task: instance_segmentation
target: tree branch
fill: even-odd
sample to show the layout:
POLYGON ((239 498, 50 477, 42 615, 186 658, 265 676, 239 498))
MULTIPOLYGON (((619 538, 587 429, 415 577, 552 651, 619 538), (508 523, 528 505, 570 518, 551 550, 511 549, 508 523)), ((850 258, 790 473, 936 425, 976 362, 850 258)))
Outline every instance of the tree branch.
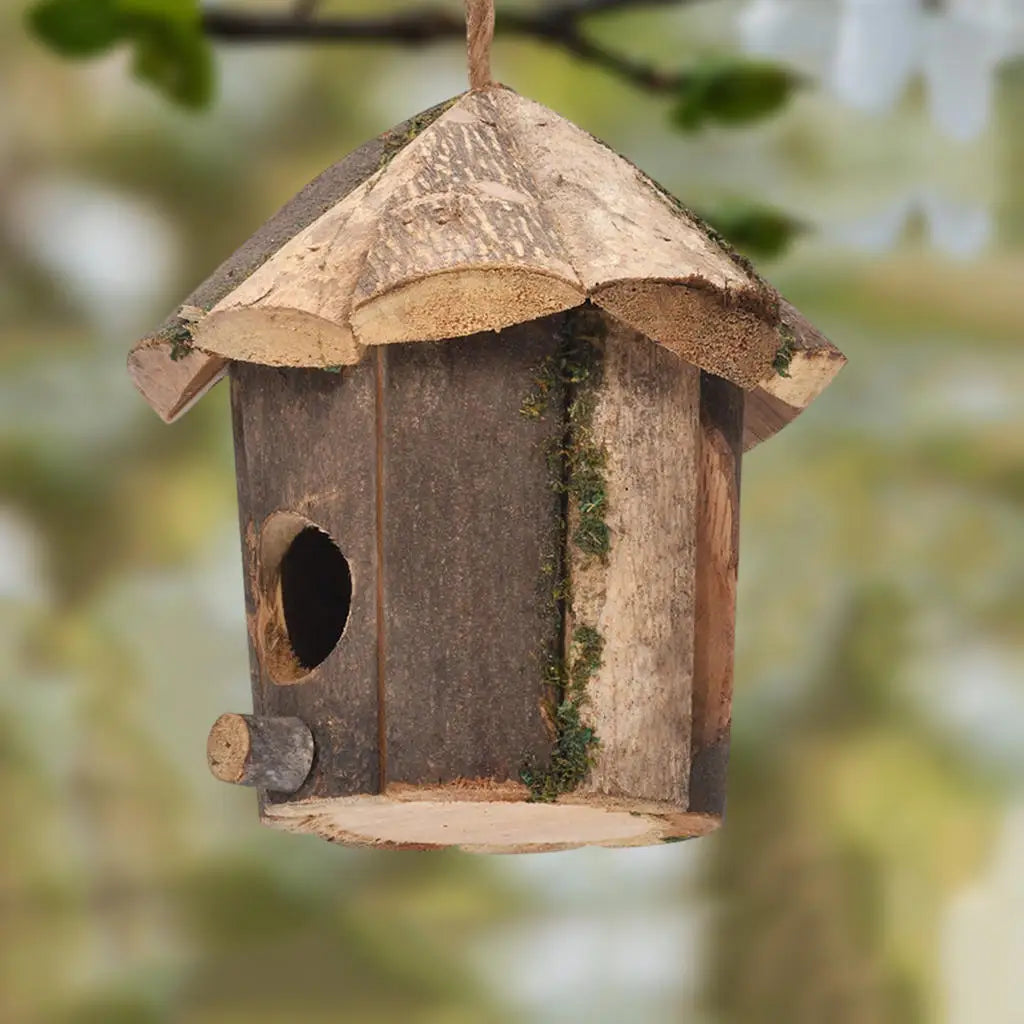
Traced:
MULTIPOLYGON (((465 38, 465 18, 447 9, 426 7, 379 18, 315 18, 316 4, 301 0, 290 14, 264 14, 218 9, 203 12, 204 29, 209 38, 223 43, 346 42, 353 43, 385 43, 411 46, 465 38)), ((510 11, 497 15, 498 34, 533 39, 562 49, 583 61, 611 72, 638 87, 652 92, 672 92, 686 81, 686 74, 661 70, 598 45, 583 32, 582 22, 590 16, 628 9, 692 5, 702 0, 568 0, 534 12, 510 11)))

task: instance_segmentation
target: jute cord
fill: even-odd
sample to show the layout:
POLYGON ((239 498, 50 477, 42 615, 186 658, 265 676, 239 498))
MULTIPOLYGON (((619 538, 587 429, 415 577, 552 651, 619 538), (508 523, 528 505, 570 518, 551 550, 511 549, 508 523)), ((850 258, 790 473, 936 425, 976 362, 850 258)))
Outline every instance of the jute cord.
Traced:
POLYGON ((469 77, 471 90, 476 91, 486 89, 492 84, 491 73, 491 49, 495 28, 495 13, 494 0, 466 0, 469 77))

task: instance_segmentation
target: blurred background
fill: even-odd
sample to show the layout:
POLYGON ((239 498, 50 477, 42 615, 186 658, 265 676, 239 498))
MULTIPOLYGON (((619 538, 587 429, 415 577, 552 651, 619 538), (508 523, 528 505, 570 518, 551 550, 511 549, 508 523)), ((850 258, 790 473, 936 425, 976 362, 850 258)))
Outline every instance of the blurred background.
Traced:
MULTIPOLYGON (((737 692, 728 827, 712 838, 651 850, 574 852, 515 858, 352 851, 258 827, 254 793, 214 783, 205 770, 205 736, 217 713, 250 707, 227 389, 219 388, 173 429, 160 424, 124 374, 126 350, 309 178, 374 134, 465 87, 462 46, 225 45, 177 101, 138 78, 160 79, 119 45, 90 61, 70 61, 27 32, 22 3, 0 5, 0 1017, 3 1024, 277 1024, 281 1022, 686 1022, 690 1024, 1020 1024, 1024 1019, 1024 204, 1024 0, 708 0, 656 5, 586 19, 593 40, 670 72, 724 61, 776 61, 813 79, 769 118, 684 132, 678 97, 638 86, 535 40, 498 38, 495 75, 607 140, 693 206, 738 225, 764 273, 847 353, 851 364, 809 413, 745 461, 737 692), (751 203, 779 214, 752 219, 770 238, 749 237, 751 203)), ((322 15, 385 15, 417 4, 322 2, 322 15)), ((288 3, 238 1, 232 10, 287 11, 288 3)), ((499 11, 543 7, 500 1, 499 11)))

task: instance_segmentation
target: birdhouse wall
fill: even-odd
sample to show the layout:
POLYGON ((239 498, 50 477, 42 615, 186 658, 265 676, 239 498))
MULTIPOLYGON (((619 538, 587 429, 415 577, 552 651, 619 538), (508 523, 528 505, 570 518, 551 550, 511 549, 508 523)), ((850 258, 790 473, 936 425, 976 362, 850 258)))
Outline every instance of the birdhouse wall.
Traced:
POLYGON ((728 746, 743 392, 591 309, 459 340, 377 346, 357 365, 334 372, 232 364, 231 378, 255 714, 305 722, 316 751, 310 775, 294 794, 262 793, 266 819, 346 841, 471 845, 483 849, 529 849, 593 841, 628 844, 707 831, 708 821, 687 812, 721 815, 728 746), (495 841, 484 840, 493 819, 449 820, 431 803, 438 795, 491 808, 532 799, 557 800, 567 816, 558 826, 504 822, 495 841), (423 818, 366 820, 349 799, 383 799, 419 802, 423 818), (304 605, 289 560, 307 539, 313 554, 297 568, 309 574, 313 595, 304 605), (315 586, 337 570, 339 551, 351 586, 319 596, 315 586), (332 647, 330 621, 302 624, 298 616, 335 615, 345 604, 344 633, 332 647), (563 712, 577 710, 576 733, 566 734, 563 712), (320 641, 325 658, 313 668, 306 654, 320 641))
POLYGON ((258 715, 302 718, 313 732, 316 753, 312 771, 297 796, 333 796, 377 791, 382 783, 378 750, 377 536, 377 378, 375 364, 367 362, 333 375, 321 371, 278 369, 234 362, 231 367, 231 387, 254 711, 258 715), (275 522, 299 524, 290 516, 326 531, 348 562, 352 580, 351 600, 343 636, 329 656, 307 675, 290 663, 290 643, 282 626, 281 547, 271 536, 275 522))
POLYGON ((725 811, 732 708, 740 519, 740 485, 744 435, 745 392, 727 380, 702 372, 700 420, 701 437, 698 478, 694 678, 692 708, 693 726, 689 799, 690 811, 721 816, 725 811))
POLYGON ((579 497, 571 500, 567 550, 572 594, 568 637, 581 628, 595 628, 603 640, 602 663, 587 684, 587 719, 599 738, 595 762, 580 792, 687 806, 690 767, 691 697, 694 661, 695 559, 697 536, 700 370, 638 333, 604 317, 599 378, 595 383, 589 441, 601 455, 608 535, 607 551, 598 556, 575 540, 583 514, 579 497))
POLYGON ((517 780, 525 757, 545 758, 551 745, 541 708, 544 695, 543 658, 562 628, 543 599, 544 568, 557 548, 561 502, 552 488, 546 452, 561 421, 525 418, 519 409, 538 369, 558 344, 554 325, 544 322, 453 342, 381 347, 360 364, 335 373, 234 364, 232 376, 240 512, 247 566, 246 585, 256 713, 301 717, 313 730, 317 753, 312 773, 295 798, 378 792, 388 784, 440 785, 466 779, 517 780), (282 553, 267 546, 268 524, 290 515, 323 529, 349 562, 353 584, 349 617, 342 639, 318 668, 284 683, 273 645, 287 647, 276 562, 282 553))
POLYGON ((517 780, 525 757, 545 757, 552 744, 543 720, 543 656, 558 636, 560 624, 543 597, 544 568, 558 544, 559 496, 553 492, 545 453, 560 428, 559 420, 531 420, 521 415, 521 404, 538 366, 557 349, 557 333, 551 321, 540 321, 501 332, 442 343, 386 346, 378 350, 382 376, 383 591, 385 739, 388 783, 422 784, 481 779, 517 780))

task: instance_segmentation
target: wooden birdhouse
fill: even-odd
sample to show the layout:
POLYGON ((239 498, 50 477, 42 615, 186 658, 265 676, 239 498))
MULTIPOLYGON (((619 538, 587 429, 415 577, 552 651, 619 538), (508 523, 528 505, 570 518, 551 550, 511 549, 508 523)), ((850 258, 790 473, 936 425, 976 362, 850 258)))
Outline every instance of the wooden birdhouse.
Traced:
POLYGON ((347 843, 502 852, 657 843, 707 833, 722 820, 729 741, 741 454, 788 424, 829 384, 845 359, 713 232, 629 162, 557 114, 480 75, 479 40, 475 88, 371 141, 317 178, 207 280, 160 330, 134 347, 129 363, 134 382, 163 419, 173 422, 223 376, 231 383, 254 714, 226 714, 212 727, 207 756, 218 779, 259 787, 261 817, 267 824, 347 843))

